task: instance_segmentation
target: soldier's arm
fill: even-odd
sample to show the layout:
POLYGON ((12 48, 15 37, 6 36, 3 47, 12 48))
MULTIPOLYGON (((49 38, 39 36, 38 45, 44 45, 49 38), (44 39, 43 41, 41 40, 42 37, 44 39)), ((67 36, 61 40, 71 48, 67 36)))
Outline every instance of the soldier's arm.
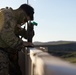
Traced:
POLYGON ((14 28, 16 23, 13 19, 14 18, 9 18, 10 20, 9 21, 7 20, 4 25, 4 26, 1 31, 1 35, 0 33, 1 38, 8 46, 9 47, 17 49, 21 49, 20 48, 22 45, 23 41, 17 37, 16 36, 14 32, 14 28))

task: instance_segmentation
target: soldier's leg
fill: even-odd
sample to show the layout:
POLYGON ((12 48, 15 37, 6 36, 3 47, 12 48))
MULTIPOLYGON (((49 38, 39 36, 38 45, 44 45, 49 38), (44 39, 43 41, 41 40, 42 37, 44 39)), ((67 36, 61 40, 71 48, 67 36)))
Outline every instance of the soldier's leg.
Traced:
POLYGON ((10 63, 9 67, 10 69, 10 75, 22 75, 22 73, 18 64, 10 63))
POLYGON ((22 75, 22 73, 20 69, 20 67, 18 61, 18 52, 14 52, 16 53, 14 54, 9 55, 9 61, 10 59, 9 69, 10 67, 9 71, 10 69, 10 75, 22 75))
POLYGON ((9 62, 8 64, 8 59, 7 55, 4 51, 0 50, 0 75, 9 75, 9 71, 8 66, 9 62))

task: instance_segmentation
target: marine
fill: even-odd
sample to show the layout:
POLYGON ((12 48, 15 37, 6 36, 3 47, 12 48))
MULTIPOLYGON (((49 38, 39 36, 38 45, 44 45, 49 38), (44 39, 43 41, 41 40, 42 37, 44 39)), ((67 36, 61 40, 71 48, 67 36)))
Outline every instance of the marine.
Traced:
MULTIPOLYGON (((30 20, 30 21, 34 20, 33 14, 34 16, 34 11, 33 7, 27 4, 22 4, 19 8, 14 10, 11 8, 2 8, 0 11, 0 75, 22 75, 18 62, 18 53, 23 47, 27 46, 31 46, 33 45, 32 42, 27 42, 23 41, 20 37, 19 39, 20 32, 18 36, 18 33, 16 33, 16 26, 17 28, 19 24, 21 27, 23 23, 24 24, 30 20)), ((27 35, 26 37, 27 40, 27 35)), ((26 35, 28 34, 24 34, 26 35)))

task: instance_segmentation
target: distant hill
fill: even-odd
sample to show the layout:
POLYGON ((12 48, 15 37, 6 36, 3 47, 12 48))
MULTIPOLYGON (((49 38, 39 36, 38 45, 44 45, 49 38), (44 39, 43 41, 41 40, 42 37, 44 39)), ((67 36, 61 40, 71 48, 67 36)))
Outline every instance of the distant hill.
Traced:
POLYGON ((54 41, 50 42, 34 42, 34 45, 38 47, 47 47, 48 48, 48 52, 55 51, 70 51, 68 52, 72 51, 76 52, 76 42, 74 41, 54 41))
POLYGON ((33 42, 34 45, 43 45, 44 43, 36 41, 37 42, 33 42))
POLYGON ((35 43, 34 41, 34 45, 54 45, 63 44, 76 43, 76 41, 54 41, 44 42, 40 42, 36 41, 35 43))
POLYGON ((48 53, 54 56, 59 57, 63 59, 72 63, 75 63, 76 65, 76 41, 50 41, 48 42, 34 42, 34 46, 35 45, 39 47, 41 46, 42 47, 47 47, 47 49, 48 53))

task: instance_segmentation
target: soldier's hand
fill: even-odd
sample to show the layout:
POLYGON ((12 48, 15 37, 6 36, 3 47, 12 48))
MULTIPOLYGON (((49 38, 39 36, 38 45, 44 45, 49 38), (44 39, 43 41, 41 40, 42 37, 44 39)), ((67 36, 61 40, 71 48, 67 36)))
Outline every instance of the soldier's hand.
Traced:
POLYGON ((33 47, 34 46, 33 43, 29 42, 23 42, 23 45, 26 47, 33 47))

